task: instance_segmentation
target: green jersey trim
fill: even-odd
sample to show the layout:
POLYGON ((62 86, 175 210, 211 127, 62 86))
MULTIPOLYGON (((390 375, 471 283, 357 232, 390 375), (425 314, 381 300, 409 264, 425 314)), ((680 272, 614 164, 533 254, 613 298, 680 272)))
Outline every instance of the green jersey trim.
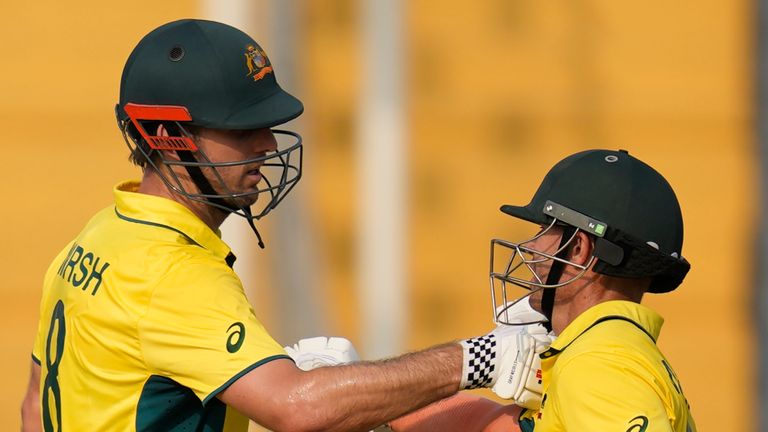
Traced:
POLYGON ((252 370, 262 365, 275 360, 282 359, 290 359, 290 357, 286 355, 281 354, 267 357, 249 366, 231 378, 226 382, 222 385, 209 394, 202 402, 204 406, 219 393, 228 387, 237 380, 252 370))
POLYGON ((167 377, 152 374, 147 380, 144 385, 136 407, 135 428, 136 432, 150 432, 160 430, 170 432, 195 431, 218 432, 223 431, 226 418, 226 405, 222 402, 217 400, 207 406, 202 405, 200 401, 192 390, 167 377))
POLYGON ((119 218, 129 222, 134 223, 152 226, 168 229, 173 231, 183 236, 193 243, 201 247, 203 247, 188 235, 180 230, 170 226, 154 222, 137 219, 126 216, 122 214, 115 207, 115 212, 118 217, 119 218))
POLYGON ((655 344, 656 342, 655 338, 641 325, 633 320, 624 316, 616 315, 608 315, 610 316, 605 316, 597 320, 583 331, 566 345, 560 349, 551 348, 541 354, 541 358, 548 358, 560 354, 584 334, 600 323, 612 320, 618 320, 627 322, 633 325, 647 335, 655 344))
POLYGON ((41 360, 37 358, 33 353, 31 356, 32 361, 38 365, 39 366, 41 366, 41 360))
POLYGON ((535 424, 533 420, 531 419, 522 419, 519 423, 519 425, 521 432, 534 432, 535 428, 535 424))

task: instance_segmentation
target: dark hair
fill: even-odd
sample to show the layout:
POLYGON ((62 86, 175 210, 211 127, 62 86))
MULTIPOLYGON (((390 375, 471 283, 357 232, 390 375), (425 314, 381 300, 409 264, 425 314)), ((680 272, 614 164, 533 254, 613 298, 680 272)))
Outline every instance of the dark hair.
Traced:
MULTIPOLYGON (((149 145, 139 132, 135 125, 130 121, 125 131, 129 138, 135 145, 131 147, 131 152, 128 158, 131 163, 145 169, 148 165, 148 158, 156 157, 156 151, 150 148, 149 145)), ((147 130, 156 130, 160 122, 145 122, 142 126, 147 130)))

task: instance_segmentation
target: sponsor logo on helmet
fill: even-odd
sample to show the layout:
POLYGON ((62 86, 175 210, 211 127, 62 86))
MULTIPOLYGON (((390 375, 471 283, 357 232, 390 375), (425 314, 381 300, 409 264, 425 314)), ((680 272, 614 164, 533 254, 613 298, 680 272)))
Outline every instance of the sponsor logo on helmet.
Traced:
POLYGON ((261 79, 267 74, 273 71, 271 64, 265 52, 257 46, 253 45, 248 45, 244 54, 246 59, 246 65, 248 69, 247 76, 252 76, 254 81, 257 81, 261 79))

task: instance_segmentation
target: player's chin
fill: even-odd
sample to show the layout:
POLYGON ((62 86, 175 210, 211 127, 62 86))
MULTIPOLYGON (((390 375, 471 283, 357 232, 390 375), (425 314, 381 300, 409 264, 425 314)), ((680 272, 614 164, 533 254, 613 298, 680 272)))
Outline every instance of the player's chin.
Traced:
POLYGON ((247 195, 240 196, 236 198, 232 198, 229 200, 232 205, 237 208, 243 208, 250 207, 256 203, 258 199, 258 192, 247 192, 246 191, 247 195))

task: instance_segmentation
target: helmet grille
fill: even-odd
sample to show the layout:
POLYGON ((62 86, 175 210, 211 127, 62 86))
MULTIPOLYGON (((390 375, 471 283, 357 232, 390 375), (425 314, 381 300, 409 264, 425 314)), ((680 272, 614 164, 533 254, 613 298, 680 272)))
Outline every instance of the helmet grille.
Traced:
POLYGON ((195 150, 197 149, 192 140, 187 137, 176 137, 154 136, 147 136, 150 148, 158 150, 195 150))

